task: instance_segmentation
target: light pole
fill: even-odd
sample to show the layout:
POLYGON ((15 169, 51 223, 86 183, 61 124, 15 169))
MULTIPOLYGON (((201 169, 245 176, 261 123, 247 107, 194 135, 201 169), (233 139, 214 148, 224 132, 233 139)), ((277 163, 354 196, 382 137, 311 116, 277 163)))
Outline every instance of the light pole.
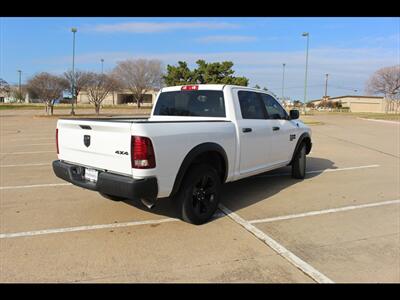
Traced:
POLYGON ((101 74, 103 74, 103 66, 104 60, 105 59, 101 58, 101 74))
POLYGON ((285 68, 286 64, 284 62, 283 64, 283 68, 282 83, 282 101, 284 101, 284 86, 285 72, 285 68))
POLYGON ((304 94, 304 114, 305 112, 305 107, 307 99, 307 84, 308 66, 308 59, 309 41, 309 34, 308 32, 304 32, 302 35, 303 37, 307 37, 306 57, 306 61, 305 76, 304 94))
POLYGON ((18 97, 19 99, 17 100, 22 100, 21 97, 22 99, 21 84, 21 75, 22 71, 21 70, 17 70, 17 71, 19 74, 19 86, 18 84, 19 89, 19 93, 18 97))
POLYGON ((74 70, 75 60, 75 35, 77 31, 77 28, 73 28, 75 27, 71 28, 71 32, 73 33, 73 46, 72 65, 72 100, 71 115, 75 115, 74 109, 75 95, 75 74, 74 70))
POLYGON ((325 85, 325 98, 327 98, 327 93, 328 79, 329 74, 325 74, 326 78, 325 85))

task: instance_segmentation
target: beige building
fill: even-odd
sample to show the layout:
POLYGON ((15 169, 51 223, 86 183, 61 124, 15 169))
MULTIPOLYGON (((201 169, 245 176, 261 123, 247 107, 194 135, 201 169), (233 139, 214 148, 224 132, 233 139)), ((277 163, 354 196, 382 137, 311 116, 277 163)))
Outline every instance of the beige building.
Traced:
MULTIPOLYGON (((102 103, 104 105, 108 105, 131 104, 136 104, 132 93, 128 90, 122 91, 109 93, 102 103)), ((144 95, 144 99, 140 106, 152 106, 155 102, 158 90, 151 90, 144 95)), ((77 102, 84 104, 89 103, 88 95, 86 91, 80 91, 77 97, 77 102)))
MULTIPOLYGON (((328 97, 326 99, 334 102, 341 101, 343 108, 348 108, 352 112, 362 112, 381 113, 385 112, 386 105, 386 101, 383 97, 371 96, 359 96, 345 95, 347 96, 332 97, 328 97)), ((311 101, 316 106, 325 99, 318 99, 311 101)))

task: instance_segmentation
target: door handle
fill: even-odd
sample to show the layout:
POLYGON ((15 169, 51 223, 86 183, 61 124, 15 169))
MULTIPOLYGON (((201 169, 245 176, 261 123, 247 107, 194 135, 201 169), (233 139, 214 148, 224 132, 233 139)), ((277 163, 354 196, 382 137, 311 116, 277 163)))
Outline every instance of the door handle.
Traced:
POLYGON ((243 133, 252 132, 252 128, 242 128, 242 131, 243 133))
POLYGON ((280 127, 275 126, 271 129, 273 129, 273 131, 277 131, 280 130, 280 127))

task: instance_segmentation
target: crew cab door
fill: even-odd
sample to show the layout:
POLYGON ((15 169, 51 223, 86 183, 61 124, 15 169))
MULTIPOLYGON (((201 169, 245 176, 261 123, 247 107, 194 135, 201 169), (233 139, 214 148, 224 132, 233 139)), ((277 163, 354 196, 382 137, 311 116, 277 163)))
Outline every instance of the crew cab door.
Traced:
POLYGON ((239 142, 239 171, 240 175, 249 174, 267 168, 271 163, 269 152, 272 134, 272 130, 271 126, 266 119, 267 117, 265 107, 258 93, 252 91, 240 90, 235 90, 234 95, 236 103, 236 106, 239 142))
POLYGON ((260 93, 261 98, 265 106, 269 125, 272 129, 272 134, 269 155, 274 164, 279 164, 287 162, 291 160, 295 146, 297 142, 298 136, 297 122, 289 119, 287 112, 285 110, 273 96, 265 93, 260 93))

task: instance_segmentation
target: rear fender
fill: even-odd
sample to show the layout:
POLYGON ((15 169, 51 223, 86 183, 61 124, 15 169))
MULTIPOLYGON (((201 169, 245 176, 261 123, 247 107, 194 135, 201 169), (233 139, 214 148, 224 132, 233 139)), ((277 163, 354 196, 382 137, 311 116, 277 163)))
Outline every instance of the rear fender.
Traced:
POLYGON ((196 158, 200 156, 201 154, 212 151, 213 152, 218 152, 222 157, 224 161, 225 170, 221 170, 224 172, 224 178, 222 178, 222 184, 226 180, 228 172, 228 161, 227 156, 225 151, 219 144, 213 143, 204 143, 195 147, 187 154, 182 163, 179 170, 174 183, 173 188, 171 192, 170 197, 174 196, 178 191, 181 184, 184 176, 196 158))

